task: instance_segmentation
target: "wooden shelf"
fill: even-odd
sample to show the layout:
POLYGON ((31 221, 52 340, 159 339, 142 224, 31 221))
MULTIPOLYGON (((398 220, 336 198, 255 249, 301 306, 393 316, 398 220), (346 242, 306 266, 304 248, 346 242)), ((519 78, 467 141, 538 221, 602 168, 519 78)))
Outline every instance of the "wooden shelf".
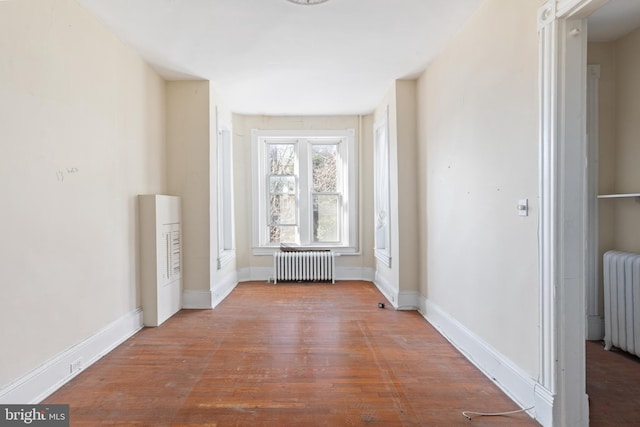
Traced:
POLYGON ((640 193, 624 193, 622 194, 612 194, 598 195, 597 197, 598 199, 613 198, 623 198, 640 197, 640 193))

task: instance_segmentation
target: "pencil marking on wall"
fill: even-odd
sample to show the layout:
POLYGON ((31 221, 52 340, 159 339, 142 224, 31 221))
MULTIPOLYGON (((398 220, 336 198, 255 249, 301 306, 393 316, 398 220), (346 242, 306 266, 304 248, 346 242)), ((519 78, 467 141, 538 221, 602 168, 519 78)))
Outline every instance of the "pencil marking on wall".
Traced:
POLYGON ((79 169, 76 167, 66 167, 68 168, 61 169, 56 171, 56 178, 59 183, 63 183, 65 179, 66 176, 69 175, 79 173, 79 169))

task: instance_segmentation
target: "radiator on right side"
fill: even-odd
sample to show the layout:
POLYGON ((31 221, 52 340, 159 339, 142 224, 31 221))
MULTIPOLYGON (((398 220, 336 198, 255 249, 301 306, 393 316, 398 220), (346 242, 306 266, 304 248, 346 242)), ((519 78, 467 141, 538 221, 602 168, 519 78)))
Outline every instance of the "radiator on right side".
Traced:
POLYGON ((605 349, 609 350, 613 346, 640 357, 640 254, 617 251, 607 251, 603 257, 604 299, 605 307, 605 349))

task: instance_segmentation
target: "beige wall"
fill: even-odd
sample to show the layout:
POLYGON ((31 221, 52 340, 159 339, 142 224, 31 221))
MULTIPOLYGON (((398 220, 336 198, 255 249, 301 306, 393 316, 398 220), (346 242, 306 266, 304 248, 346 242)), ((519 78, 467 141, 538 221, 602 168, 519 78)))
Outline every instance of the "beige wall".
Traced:
MULTIPOLYGON (((611 194, 616 192, 615 188, 616 172, 615 174, 616 162, 615 142, 616 134, 616 76, 615 43, 588 43, 588 64, 596 64, 600 65, 598 121, 599 134, 598 151, 598 194, 611 194)), ((598 205, 598 212, 599 222, 598 239, 599 253, 598 257, 599 285, 599 313, 604 317, 604 306, 602 270, 602 255, 607 251, 615 248, 615 235, 614 231, 615 219, 615 208, 620 202, 613 200, 599 200, 598 205)))
MULTIPOLYGON (((598 123, 599 130, 598 157, 598 194, 611 194, 616 192, 616 154, 615 149, 616 127, 616 83, 617 67, 615 51, 615 43, 588 43, 588 64, 600 64, 598 123)), ((614 220, 613 215, 616 202, 601 200, 599 204, 600 229, 599 240, 600 247, 606 251, 614 246, 613 224, 614 220)))
POLYGON ((417 82, 412 80, 400 80, 396 82, 397 137, 398 187, 398 243, 399 251, 398 255, 400 275, 399 287, 401 292, 417 292, 419 288, 418 273, 419 275, 418 255, 419 247, 418 232, 419 228, 418 217, 418 183, 417 132, 416 113, 417 105, 416 92, 417 82))
POLYGON ((373 269, 373 209, 372 186, 373 177, 372 166, 372 124, 371 117, 347 116, 251 116, 233 114, 234 130, 234 179, 236 199, 235 206, 237 260, 238 269, 242 271, 245 278, 251 277, 253 271, 273 266, 273 259, 269 256, 253 256, 252 251, 252 217, 254 210, 252 198, 251 155, 251 129, 274 130, 283 130, 346 129, 351 128, 355 129, 356 154, 359 160, 358 186, 359 190, 359 242, 360 254, 340 256, 335 263, 338 268, 373 269))
POLYGON ((536 18, 540 0, 487 0, 449 46, 428 68, 418 81, 418 113, 420 200, 421 294, 428 300, 535 379, 538 371, 538 317, 539 313, 537 240, 538 176, 538 46, 536 18), (515 206, 522 197, 529 200, 529 217, 519 217, 515 206))
POLYGON ((211 253, 210 246, 210 166, 210 89, 208 81, 167 81, 167 134, 168 156, 168 193, 182 197, 183 225, 183 257, 184 271, 182 275, 184 290, 210 290, 210 272, 209 265, 211 253))
POLYGON ((137 262, 137 194, 166 192, 165 113, 165 83, 131 50, 110 33, 91 15, 73 0, 0 2, 0 173, 2 177, 2 196, 3 243, 0 247, 2 270, 0 309, 0 388, 139 307, 140 303, 137 262))
POLYGON ((228 280, 234 280, 236 264, 232 261, 221 270, 217 269, 218 247, 218 235, 217 144, 218 116, 231 125, 231 115, 219 98, 217 94, 208 81, 169 81, 167 85, 167 134, 168 156, 168 193, 182 197, 183 227, 183 261, 184 265, 183 286, 186 291, 212 291, 215 296, 218 285, 228 280))
MULTIPOLYGON (((621 193, 640 193, 640 92, 640 28, 616 41, 616 99, 616 120, 615 191, 621 193)), ((640 207, 634 199, 615 201, 615 241, 616 249, 640 253, 640 207)))

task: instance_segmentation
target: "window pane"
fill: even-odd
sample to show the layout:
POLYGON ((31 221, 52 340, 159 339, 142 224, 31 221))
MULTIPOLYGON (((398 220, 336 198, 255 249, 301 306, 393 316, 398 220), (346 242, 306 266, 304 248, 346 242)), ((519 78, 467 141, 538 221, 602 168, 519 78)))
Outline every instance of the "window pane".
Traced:
POLYGON ((296 225, 296 199, 295 195, 287 195, 273 194, 270 196, 269 217, 270 225, 279 225, 283 224, 292 225, 296 225))
POLYGON ((293 175, 295 172, 295 144, 268 144, 268 150, 270 174, 277 175, 293 175))
POLYGON ((312 144, 312 165, 313 187, 312 191, 317 192, 337 192, 337 169, 338 145, 320 145, 312 144))
POLYGON ((269 229, 269 243, 297 243, 297 226, 270 226, 269 229))
POLYGON ((313 234, 314 242, 339 242, 339 196, 335 195, 313 195, 313 234))
POLYGON ((269 189, 270 193, 279 194, 295 194, 296 181, 294 176, 269 176, 269 189))

